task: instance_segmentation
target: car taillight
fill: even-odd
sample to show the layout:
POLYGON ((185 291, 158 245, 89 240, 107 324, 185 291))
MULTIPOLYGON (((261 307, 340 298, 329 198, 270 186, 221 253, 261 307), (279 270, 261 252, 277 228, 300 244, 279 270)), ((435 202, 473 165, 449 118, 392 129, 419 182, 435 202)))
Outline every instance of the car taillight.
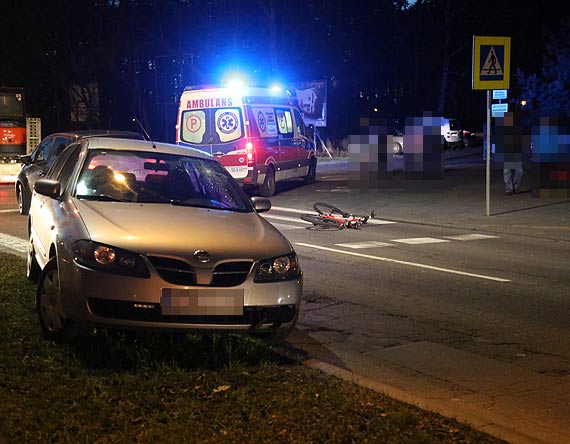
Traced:
POLYGON ((246 145, 246 153, 248 167, 254 165, 255 161, 255 154, 254 147, 252 142, 247 142, 246 145))

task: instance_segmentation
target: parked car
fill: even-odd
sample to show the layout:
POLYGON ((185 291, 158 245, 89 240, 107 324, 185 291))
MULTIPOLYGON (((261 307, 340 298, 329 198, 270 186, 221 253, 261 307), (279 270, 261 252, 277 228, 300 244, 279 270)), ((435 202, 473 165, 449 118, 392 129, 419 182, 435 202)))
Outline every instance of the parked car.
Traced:
POLYGON ((396 155, 402 155, 403 153, 404 141, 404 137, 403 131, 400 130, 396 128, 392 128, 391 133, 390 131, 392 146, 393 154, 396 155))
POLYGON ((117 137, 135 139, 143 139, 142 135, 136 132, 107 130, 82 130, 80 131, 75 131, 55 133, 45 137, 30 155, 21 156, 21 160, 23 165, 15 183, 15 190, 20 214, 27 215, 29 210, 31 197, 34 183, 40 178, 44 176, 56 158, 67 145, 81 138, 95 136, 117 137))
POLYGON ((303 284, 302 272, 294 248, 280 232, 258 214, 271 208, 270 200, 260 197, 249 198, 221 164, 204 152, 176 145, 121 139, 88 137, 68 146, 58 157, 45 177, 36 182, 30 209, 30 243, 27 271, 28 278, 38 283, 37 310, 42 330, 50 339, 66 335, 73 323, 106 327, 172 331, 218 331, 250 333, 271 340, 282 339, 291 331, 297 320, 303 284))
POLYGON ((458 120, 453 118, 443 118, 441 133, 444 138, 444 149, 455 148, 461 145, 462 143, 460 124, 458 120))

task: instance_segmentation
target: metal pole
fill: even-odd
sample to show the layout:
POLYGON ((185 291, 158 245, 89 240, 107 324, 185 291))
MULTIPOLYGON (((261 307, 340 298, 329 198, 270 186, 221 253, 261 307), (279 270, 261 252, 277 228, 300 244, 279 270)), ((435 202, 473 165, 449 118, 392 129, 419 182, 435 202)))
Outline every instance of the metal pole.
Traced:
POLYGON ((485 134, 486 140, 486 216, 490 216, 490 177, 491 155, 491 101, 490 97, 491 91, 487 89, 487 103, 486 136, 485 134))

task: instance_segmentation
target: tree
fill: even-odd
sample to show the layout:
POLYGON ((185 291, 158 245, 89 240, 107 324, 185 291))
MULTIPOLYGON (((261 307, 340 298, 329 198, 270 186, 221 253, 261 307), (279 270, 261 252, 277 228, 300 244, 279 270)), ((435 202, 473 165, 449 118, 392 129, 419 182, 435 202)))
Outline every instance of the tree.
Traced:
POLYGON ((516 102, 526 101, 525 109, 558 109, 570 112, 570 18, 561 23, 559 34, 548 30, 542 69, 539 74, 526 74, 521 70, 517 70, 517 78, 520 90, 520 96, 516 102))

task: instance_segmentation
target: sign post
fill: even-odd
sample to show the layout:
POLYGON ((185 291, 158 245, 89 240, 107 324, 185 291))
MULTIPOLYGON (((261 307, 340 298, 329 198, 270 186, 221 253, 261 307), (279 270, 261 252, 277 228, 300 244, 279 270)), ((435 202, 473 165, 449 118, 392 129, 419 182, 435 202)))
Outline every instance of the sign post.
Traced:
POLYGON ((472 90, 487 90, 486 133, 486 215, 490 217, 490 199, 491 135, 491 90, 508 90, 510 79, 510 37, 473 36, 473 43, 472 74, 472 90))

